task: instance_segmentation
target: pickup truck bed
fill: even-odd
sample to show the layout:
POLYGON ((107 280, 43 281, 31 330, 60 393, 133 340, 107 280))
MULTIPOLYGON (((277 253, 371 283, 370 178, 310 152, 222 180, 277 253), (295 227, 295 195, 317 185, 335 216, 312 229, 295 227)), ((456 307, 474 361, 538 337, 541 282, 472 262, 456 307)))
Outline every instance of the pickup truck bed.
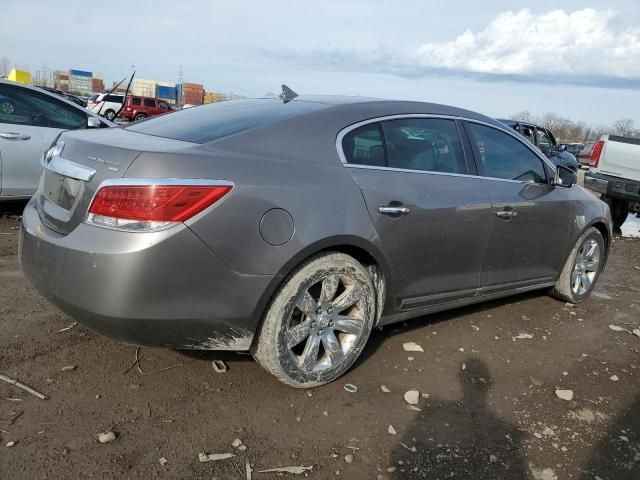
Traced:
POLYGON ((590 161, 590 170, 585 176, 585 186, 591 190, 600 193, 602 200, 609 204, 611 211, 614 229, 619 229, 626 219, 630 211, 640 214, 640 139, 631 138, 609 135, 603 135, 593 148, 590 161))

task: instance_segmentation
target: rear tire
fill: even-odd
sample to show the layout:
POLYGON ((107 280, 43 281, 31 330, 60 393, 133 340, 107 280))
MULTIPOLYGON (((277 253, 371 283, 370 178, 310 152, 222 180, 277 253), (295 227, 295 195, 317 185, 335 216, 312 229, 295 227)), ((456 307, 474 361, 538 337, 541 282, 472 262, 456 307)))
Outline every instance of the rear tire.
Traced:
POLYGON ((572 303, 580 303, 587 298, 595 286, 603 267, 606 253, 604 238, 598 229, 591 227, 582 234, 576 243, 569 256, 557 281, 550 294, 560 300, 572 303))
POLYGON ((309 388, 328 383, 338 378, 353 365, 366 344, 375 320, 375 290, 370 277, 364 267, 350 256, 336 252, 321 254, 313 257, 300 266, 284 281, 267 310, 251 351, 257 362, 282 382, 296 388, 309 388))
POLYGON ((111 121, 114 119, 115 115, 115 111, 110 109, 104 113, 104 117, 110 121, 111 121))
POLYGON ((138 121, 142 120, 146 118, 146 115, 142 113, 138 113, 140 114, 136 114, 135 118, 134 116, 134 121, 138 121))
POLYGON ((613 229, 619 231, 621 227, 624 223, 629 213, 630 208, 629 202, 624 200, 615 199, 607 196, 603 196, 602 200, 609 205, 613 224, 613 229))

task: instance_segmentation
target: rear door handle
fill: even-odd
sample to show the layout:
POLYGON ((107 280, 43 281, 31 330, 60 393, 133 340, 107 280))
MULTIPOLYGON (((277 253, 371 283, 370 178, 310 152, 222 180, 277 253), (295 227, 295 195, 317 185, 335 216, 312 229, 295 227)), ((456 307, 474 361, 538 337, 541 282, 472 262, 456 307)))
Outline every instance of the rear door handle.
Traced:
POLYGON ((410 209, 406 207, 380 206, 378 210, 380 214, 395 215, 404 215, 409 213, 410 209))
POLYGON ((30 135, 14 132, 3 132, 1 133, 0 134, 0 138, 3 138, 9 140, 28 140, 32 137, 30 135))

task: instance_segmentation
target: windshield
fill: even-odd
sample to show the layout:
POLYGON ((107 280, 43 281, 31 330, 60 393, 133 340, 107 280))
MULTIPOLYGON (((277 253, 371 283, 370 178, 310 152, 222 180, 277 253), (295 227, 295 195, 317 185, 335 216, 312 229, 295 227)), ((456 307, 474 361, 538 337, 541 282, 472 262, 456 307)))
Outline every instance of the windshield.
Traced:
POLYGON ((123 128, 141 133, 196 143, 205 143, 254 128, 261 127, 299 115, 326 108, 330 105, 303 101, 293 101, 286 104, 276 99, 241 99, 209 104, 176 112, 169 115, 160 116, 123 128))

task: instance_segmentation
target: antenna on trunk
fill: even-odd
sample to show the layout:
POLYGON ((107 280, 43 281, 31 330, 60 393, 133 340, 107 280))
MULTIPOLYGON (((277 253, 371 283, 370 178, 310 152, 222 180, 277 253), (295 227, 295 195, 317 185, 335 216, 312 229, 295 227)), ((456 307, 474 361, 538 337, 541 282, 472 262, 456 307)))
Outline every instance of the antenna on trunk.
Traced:
POLYGON ((279 97, 285 104, 292 100, 298 96, 299 95, 287 86, 288 85, 283 84, 282 87, 282 92, 279 96, 279 97))

